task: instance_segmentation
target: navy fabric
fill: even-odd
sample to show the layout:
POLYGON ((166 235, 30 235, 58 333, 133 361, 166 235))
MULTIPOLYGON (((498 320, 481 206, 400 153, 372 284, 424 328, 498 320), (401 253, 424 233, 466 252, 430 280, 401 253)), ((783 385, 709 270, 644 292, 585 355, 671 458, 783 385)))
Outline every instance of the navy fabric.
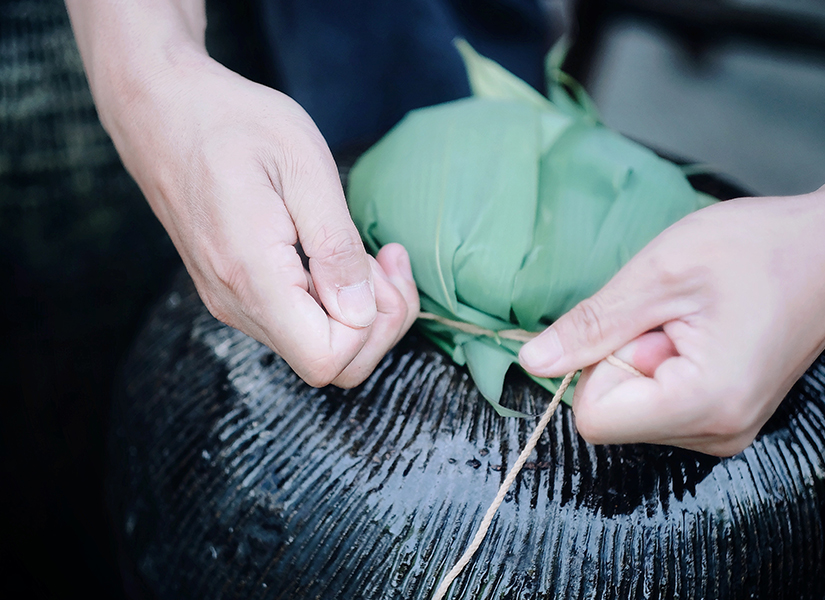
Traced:
POLYGON ((469 89, 465 71, 459 55, 452 44, 453 38, 464 37, 480 52, 494 59, 539 89, 543 86, 543 59, 550 45, 550 28, 541 0, 256 0, 272 70, 277 74, 279 88, 300 103, 314 119, 333 151, 373 141, 389 129, 409 110, 467 96, 469 89))

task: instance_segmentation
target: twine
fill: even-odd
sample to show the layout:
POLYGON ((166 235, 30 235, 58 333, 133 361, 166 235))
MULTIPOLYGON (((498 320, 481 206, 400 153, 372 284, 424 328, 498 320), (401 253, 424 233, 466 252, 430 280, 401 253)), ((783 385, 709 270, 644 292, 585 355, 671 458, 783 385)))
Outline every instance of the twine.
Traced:
MULTIPOLYGON (((423 312, 419 314, 418 318, 424 320, 430 320, 472 335, 477 335, 489 337, 507 339, 527 343, 539 335, 539 332, 532 332, 521 329, 508 329, 496 331, 484 328, 471 323, 453 320, 433 313, 423 312)), ((642 372, 626 362, 611 354, 605 358, 606 362, 631 374, 638 377, 645 376, 642 372)))
POLYGON ((454 580, 469 562, 485 538, 493 519, 505 496, 512 484, 535 447, 540 437, 550 420, 575 375, 575 371, 567 374, 558 389, 517 460, 502 483, 496 496, 486 513, 470 545, 452 569, 447 574, 433 596, 433 600, 442 600, 454 580))
POLYGON ((606 357, 606 362, 631 374, 638 377, 644 377, 645 375, 640 371, 628 363, 616 357, 612 354, 606 357))
MULTIPOLYGON (((540 420, 512 468, 511 468, 488 509, 471 543, 460 558, 444 578, 434 594, 432 600, 442 600, 453 582, 470 561, 482 543, 504 498, 529 457, 556 410, 576 373, 574 370, 565 376, 540 420)), ((469 334, 527 342, 539 334, 518 329, 495 331, 487 329, 468 323, 452 320, 430 313, 421 313, 418 318, 435 321, 469 334)), ((608 363, 636 376, 645 376, 632 366, 611 354, 606 359, 608 363)))
POLYGON ((508 329, 496 331, 484 328, 470 323, 459 321, 449 319, 432 313, 423 312, 419 314, 418 318, 424 320, 431 320, 469 334, 497 338, 507 339, 526 343, 535 338, 540 333, 536 332, 531 332, 521 329, 508 329))

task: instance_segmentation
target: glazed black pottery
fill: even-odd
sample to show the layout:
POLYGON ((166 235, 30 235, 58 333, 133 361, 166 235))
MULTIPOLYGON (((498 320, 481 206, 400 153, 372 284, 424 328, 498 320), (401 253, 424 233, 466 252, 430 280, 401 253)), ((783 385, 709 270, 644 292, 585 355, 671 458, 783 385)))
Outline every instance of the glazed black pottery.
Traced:
MULTIPOLYGON (((154 311, 127 361, 114 410, 109 496, 125 559, 149 597, 168 599, 264 598, 286 600, 427 599, 465 548, 501 482, 534 427, 535 421, 499 417, 477 392, 469 376, 425 340, 412 333, 387 356, 366 383, 353 390, 310 388, 267 348, 210 317, 188 278, 182 273, 154 311)), ((794 388, 752 446, 733 458, 719 459, 670 448, 645 445, 591 446, 577 435, 571 410, 562 405, 502 506, 479 553, 452 587, 449 598, 481 599, 821 599, 825 595, 825 361, 821 356, 794 388)), ((549 393, 512 371, 505 385, 504 405, 539 414, 550 400, 549 393)))

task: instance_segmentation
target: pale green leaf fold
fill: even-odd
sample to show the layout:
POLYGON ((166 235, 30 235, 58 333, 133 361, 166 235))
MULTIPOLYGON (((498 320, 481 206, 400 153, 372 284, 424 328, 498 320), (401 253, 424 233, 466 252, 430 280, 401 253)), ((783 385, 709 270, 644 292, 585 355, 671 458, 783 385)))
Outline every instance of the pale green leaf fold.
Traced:
POLYGON ((456 39, 455 44, 464 61, 473 97, 518 101, 542 111, 557 112, 558 108, 531 86, 505 69, 495 62, 480 55, 464 39, 456 39))
MULTIPOLYGON (((359 160, 351 171, 348 198, 354 220, 372 252, 392 241, 407 247, 422 300, 422 310, 495 331, 518 328, 536 332, 597 290, 658 233, 683 216, 708 204, 708 197, 693 190, 678 167, 600 124, 584 92, 559 75, 551 84, 551 101, 492 61, 477 54, 465 41, 456 44, 464 59, 474 97, 413 111, 359 160)), ((467 335, 440 323, 418 321, 424 332, 459 364, 466 364, 482 395, 502 414, 524 416, 498 404, 506 371, 516 362, 520 343, 492 337, 467 335)), ((537 379, 540 384, 555 392, 558 381, 537 379)))

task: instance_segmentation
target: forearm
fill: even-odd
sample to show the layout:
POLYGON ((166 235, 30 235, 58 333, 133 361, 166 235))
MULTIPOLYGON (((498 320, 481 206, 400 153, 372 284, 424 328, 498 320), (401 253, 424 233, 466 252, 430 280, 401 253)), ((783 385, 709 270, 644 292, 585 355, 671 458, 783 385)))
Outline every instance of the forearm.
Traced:
POLYGON ((112 118, 111 111, 115 106, 129 104, 131 98, 145 89, 154 75, 171 68, 198 55, 206 56, 204 38, 206 23, 204 0, 91 0, 65 0, 92 92, 102 121, 111 134, 112 118))
POLYGON ((418 312, 418 298, 408 259, 400 246, 387 245, 375 259, 369 258, 349 215, 334 160, 319 131, 303 109, 284 94, 242 78, 208 57, 204 45, 205 23, 204 0, 66 0, 100 117, 128 168, 174 242, 198 290, 213 315, 266 344, 284 357, 310 384, 353 386, 364 380, 389 348, 409 329, 418 312), (310 262, 306 271, 294 244, 299 241, 310 262))

